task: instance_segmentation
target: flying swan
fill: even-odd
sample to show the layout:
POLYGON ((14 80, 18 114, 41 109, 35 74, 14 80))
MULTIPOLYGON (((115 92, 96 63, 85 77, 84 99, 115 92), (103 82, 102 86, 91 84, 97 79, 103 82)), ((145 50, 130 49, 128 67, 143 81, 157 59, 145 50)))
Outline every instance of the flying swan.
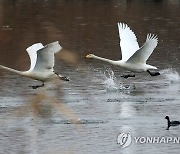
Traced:
POLYGON ((44 47, 42 43, 38 43, 34 44, 26 49, 27 52, 30 58, 31 66, 30 64, 30 69, 27 71, 20 71, 10 68, 0 65, 0 68, 7 70, 32 79, 37 80, 42 82, 42 85, 30 86, 31 87, 34 89, 36 89, 44 86, 44 82, 45 82, 52 79, 58 78, 62 80, 68 81, 70 80, 66 77, 62 76, 55 72, 54 71, 53 66, 54 68, 54 54, 60 51, 62 48, 59 43, 60 42, 56 41, 45 46, 44 47))
MULTIPOLYGON (((142 47, 140 49, 136 37, 133 31, 129 28, 127 24, 122 23, 118 23, 119 34, 120 40, 120 44, 122 55, 122 60, 120 60, 116 61, 100 57, 90 54, 86 55, 86 58, 92 58, 97 59, 108 62, 109 63, 115 65, 121 66, 121 67, 131 71, 134 72, 141 72, 146 71, 152 76, 156 76, 161 74, 158 72, 150 72, 150 69, 157 69, 156 67, 146 64, 146 62, 149 57, 152 53, 156 46, 157 46, 158 40, 157 36, 153 34, 148 34, 146 40, 146 41, 142 47)), ((135 75, 123 75, 122 77, 126 78, 131 77, 135 77, 135 75)))

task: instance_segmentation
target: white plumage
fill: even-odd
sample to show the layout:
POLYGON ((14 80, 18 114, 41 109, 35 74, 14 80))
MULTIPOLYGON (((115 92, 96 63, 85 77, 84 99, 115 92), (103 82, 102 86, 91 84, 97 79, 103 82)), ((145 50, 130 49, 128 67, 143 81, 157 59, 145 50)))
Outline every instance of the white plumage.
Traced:
POLYGON ((30 58, 31 66, 30 64, 30 69, 27 71, 19 71, 0 65, 0 68, 6 69, 6 70, 17 73, 17 74, 31 78, 37 80, 42 81, 43 83, 42 85, 32 86, 31 87, 35 89, 40 87, 44 86, 44 82, 58 77, 59 78, 63 80, 69 81, 69 79, 58 74, 54 72, 54 68, 53 68, 55 63, 54 60, 54 54, 60 51, 62 48, 58 42, 59 41, 57 41, 44 46, 43 47, 42 43, 38 43, 34 44, 26 49, 27 52, 30 58))
POLYGON ((133 31, 129 28, 127 24, 122 23, 118 23, 118 27, 120 40, 120 46, 122 54, 122 59, 123 61, 127 61, 139 48, 139 47, 136 36, 135 35, 133 31))
POLYGON ((27 52, 29 56, 31 64, 30 67, 29 71, 34 69, 37 59, 37 51, 43 48, 44 46, 43 47, 42 43, 37 43, 35 44, 34 44, 26 49, 27 52))
MULTIPOLYGON (((159 72, 155 72, 155 73, 150 72, 150 69, 157 69, 156 67, 146 64, 146 62, 149 57, 152 53, 156 46, 157 46, 158 40, 157 36, 153 34, 148 34, 145 42, 143 46, 140 49, 139 47, 136 36, 133 31, 129 28, 127 24, 122 23, 118 23, 118 27, 120 40, 120 46, 122 54, 122 60, 120 60, 116 61, 104 58, 99 57, 92 54, 89 54, 85 57, 88 58, 92 58, 97 59, 111 63, 111 64, 120 66, 128 70, 135 72, 141 72, 146 71, 152 76, 156 76, 161 74, 159 72)), ((127 76, 122 76, 126 78, 131 77, 130 75, 129 75, 125 75, 127 76)))

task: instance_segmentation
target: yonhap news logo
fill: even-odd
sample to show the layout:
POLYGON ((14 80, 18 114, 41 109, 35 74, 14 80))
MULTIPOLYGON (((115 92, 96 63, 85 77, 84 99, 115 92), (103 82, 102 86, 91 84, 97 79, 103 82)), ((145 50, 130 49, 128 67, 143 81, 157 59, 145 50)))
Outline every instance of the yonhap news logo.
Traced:
POLYGON ((124 148, 130 145, 132 141, 132 137, 130 132, 126 133, 120 133, 117 138, 117 143, 123 148, 124 148))
POLYGON ((117 137, 117 143, 121 148, 125 148, 129 146, 133 143, 138 144, 136 143, 143 144, 166 144, 171 143, 176 144, 180 144, 180 137, 169 137, 165 136, 159 137, 143 136, 140 136, 136 137, 138 136, 133 137, 131 133, 132 132, 127 132, 129 133, 120 133, 117 137))

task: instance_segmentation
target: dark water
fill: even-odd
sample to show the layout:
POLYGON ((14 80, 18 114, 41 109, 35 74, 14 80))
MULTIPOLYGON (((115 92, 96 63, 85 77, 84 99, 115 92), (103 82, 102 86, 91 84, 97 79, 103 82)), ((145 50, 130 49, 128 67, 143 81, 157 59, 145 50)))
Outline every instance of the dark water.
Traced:
POLYGON ((179 71, 180 55, 179 51, 180 31, 179 27, 180 25, 180 2, 177 0, 141 0, 137 1, 129 0, 124 0, 120 1, 116 0, 81 0, 77 1, 73 0, 34 0, 30 1, 0 0, 0 64, 19 70, 25 70, 29 69, 29 59, 25 49, 34 43, 41 42, 44 44, 58 40, 64 49, 64 53, 71 53, 64 59, 63 53, 57 53, 56 60, 55 70, 60 73, 69 77, 71 80, 67 83, 54 82, 46 84, 46 87, 35 91, 27 86, 38 83, 32 80, 24 78, 4 70, 0 70, 0 144, 1 146, 0 153, 60 153, 64 154, 71 153, 75 154, 94 153, 112 153, 118 154, 122 153, 126 154, 137 153, 156 153, 160 154, 169 153, 179 153, 180 147, 178 143, 158 143, 150 144, 132 143, 129 147, 123 148, 117 144, 117 136, 121 133, 131 132, 132 136, 147 137, 147 136, 156 137, 179 137, 180 127, 171 127, 166 131, 167 124, 164 118, 168 114, 172 120, 180 120, 180 80, 179 71), (128 79, 123 79, 120 77, 125 70, 96 60, 89 60, 84 58, 86 54, 91 53, 111 59, 117 60, 121 58, 117 26, 117 22, 125 22, 132 28, 136 35, 141 46, 144 42, 147 33, 153 33, 158 35, 159 39, 158 45, 148 61, 148 63, 158 67, 162 75, 153 78, 146 73, 137 74, 136 78, 128 79), (72 63, 76 59, 76 63, 72 63))

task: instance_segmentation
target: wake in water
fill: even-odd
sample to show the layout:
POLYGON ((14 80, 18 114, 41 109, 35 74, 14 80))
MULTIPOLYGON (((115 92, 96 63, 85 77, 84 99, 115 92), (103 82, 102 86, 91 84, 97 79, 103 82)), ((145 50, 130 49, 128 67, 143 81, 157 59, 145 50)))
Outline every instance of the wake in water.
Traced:
POLYGON ((109 93, 110 90, 111 92, 115 91, 119 91, 132 89, 133 88, 129 85, 124 85, 120 82, 118 82, 115 76, 113 71, 110 69, 106 69, 106 71, 104 73, 104 79, 105 79, 103 83, 109 93))
POLYGON ((171 69, 167 69, 163 70, 160 72, 163 77, 166 77, 164 78, 172 83, 175 83, 180 82, 180 76, 178 72, 174 69, 170 68, 171 69))

